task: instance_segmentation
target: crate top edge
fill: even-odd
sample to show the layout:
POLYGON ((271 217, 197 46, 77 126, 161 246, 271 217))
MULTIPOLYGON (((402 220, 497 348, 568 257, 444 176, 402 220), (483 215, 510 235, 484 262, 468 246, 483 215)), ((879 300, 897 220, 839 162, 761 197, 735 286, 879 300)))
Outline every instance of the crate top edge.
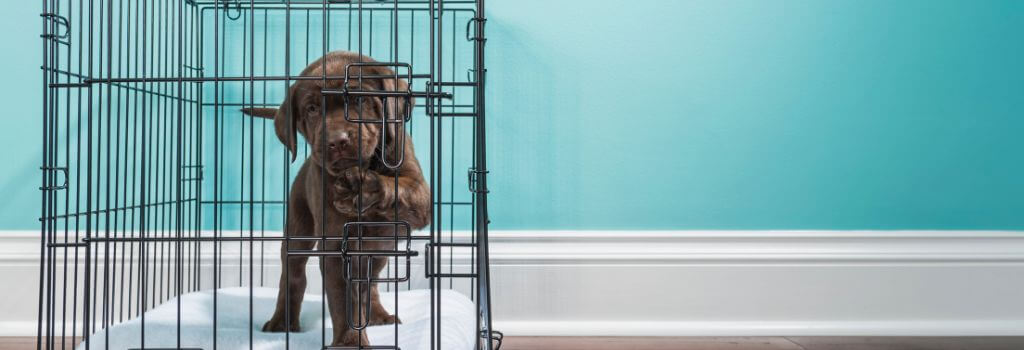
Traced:
POLYGON ((477 2, 473 0, 447 0, 443 1, 421 0, 391 0, 387 1, 367 0, 353 0, 349 1, 343 0, 293 0, 289 1, 279 0, 236 0, 232 1, 218 0, 188 0, 189 4, 203 8, 212 8, 220 6, 232 10, 240 9, 247 10, 257 5, 261 9, 279 9, 283 10, 289 7, 294 10, 316 10, 328 6, 333 10, 339 10, 348 9, 342 5, 360 5, 369 10, 384 10, 391 9, 397 4, 400 10, 417 9, 427 9, 432 2, 440 9, 447 10, 461 10, 474 9, 477 2))

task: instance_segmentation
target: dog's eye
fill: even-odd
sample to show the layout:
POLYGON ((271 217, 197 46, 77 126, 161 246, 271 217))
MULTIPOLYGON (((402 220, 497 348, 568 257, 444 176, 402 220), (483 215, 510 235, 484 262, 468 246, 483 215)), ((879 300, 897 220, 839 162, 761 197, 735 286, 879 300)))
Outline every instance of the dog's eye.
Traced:
POLYGON ((308 104, 310 105, 307 105, 306 109, 308 113, 313 114, 317 113, 319 108, 317 105, 313 104, 308 104))
POLYGON ((350 96, 348 103, 351 105, 358 106, 362 106, 363 104, 368 102, 366 98, 362 96, 350 96))

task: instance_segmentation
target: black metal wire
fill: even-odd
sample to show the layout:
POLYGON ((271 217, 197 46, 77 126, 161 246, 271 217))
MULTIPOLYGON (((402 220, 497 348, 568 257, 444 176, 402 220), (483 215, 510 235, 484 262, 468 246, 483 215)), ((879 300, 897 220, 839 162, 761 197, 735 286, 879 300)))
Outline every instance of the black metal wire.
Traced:
MULTIPOLYGON (((147 310, 192 291, 213 289, 213 338, 218 333, 217 289, 226 283, 249 287, 249 322, 259 322, 253 311, 255 287, 265 283, 264 245, 316 242, 317 250, 285 249, 288 256, 338 260, 345 264, 341 277, 352 293, 345 293, 350 329, 364 333, 371 315, 370 294, 378 283, 397 293, 401 282, 410 290, 413 258, 420 259, 413 242, 426 242, 423 262, 431 291, 431 347, 442 347, 442 288, 461 289, 458 279, 468 279, 471 298, 477 302, 481 346, 492 347, 486 240, 486 175, 484 131, 483 1, 447 0, 382 1, 274 0, 43 0, 41 18, 43 92, 40 231, 41 235, 37 349, 67 348, 79 340, 87 350, 100 339, 110 348, 109 333, 92 340, 93 333, 135 318, 140 319, 139 346, 147 348, 147 310), (364 96, 385 101, 384 118, 347 118, 355 123, 377 123, 383 129, 396 128, 397 134, 383 133, 384 142, 413 140, 417 118, 429 118, 428 157, 432 212, 429 231, 413 232, 400 218, 397 202, 384 222, 361 219, 342 228, 321 227, 309 236, 293 237, 270 234, 276 227, 286 232, 292 171, 286 150, 279 167, 266 159, 278 149, 268 121, 239 117, 238 107, 277 107, 281 97, 273 83, 285 88, 301 80, 344 81, 343 89, 323 89, 323 96, 364 96), (347 50, 378 59, 379 63, 360 62, 341 75, 293 76, 299 65, 342 46, 335 38, 347 41, 347 50), (350 89, 347 80, 406 79, 411 89, 388 91, 350 89), (238 242, 238 277, 222 262, 228 242, 238 242), (469 250, 469 273, 457 266, 456 252, 469 250), (366 236, 367 229, 388 224, 393 235, 366 236), (460 167, 470 172, 469 188, 456 187, 460 167), (388 67, 394 74, 369 74, 362 71, 374 65, 388 67), (473 41, 472 50, 459 49, 457 33, 473 41), (292 61, 292 45, 305 48, 305 59, 292 61), (284 48, 274 21, 283 17, 284 48), (473 71, 472 79, 460 80, 456 72, 473 71), (470 135, 463 135, 462 120, 472 123, 470 135), (455 240, 460 230, 468 230, 468 241, 455 240), (293 29, 295 13, 307 19, 293 29), (402 116, 389 101, 406 105, 402 116), (370 250, 363 246, 372 242, 385 243, 370 250), (270 63, 283 53, 283 65, 270 63), (319 39, 320 55, 310 49, 319 39), (324 250, 331 244, 341 246, 339 251, 324 250)), ((409 157, 401 146, 393 156, 387 148, 379 155, 385 168, 398 169, 409 157)), ((175 347, 182 347, 182 305, 176 305, 175 347)), ((355 346, 366 349, 397 348, 399 328, 393 324, 394 343, 355 346)), ((400 313, 398 293, 393 299, 396 314, 400 313)), ((285 326, 290 330, 290 312, 286 309, 285 326)), ((252 349, 254 333, 250 330, 248 344, 252 349)))

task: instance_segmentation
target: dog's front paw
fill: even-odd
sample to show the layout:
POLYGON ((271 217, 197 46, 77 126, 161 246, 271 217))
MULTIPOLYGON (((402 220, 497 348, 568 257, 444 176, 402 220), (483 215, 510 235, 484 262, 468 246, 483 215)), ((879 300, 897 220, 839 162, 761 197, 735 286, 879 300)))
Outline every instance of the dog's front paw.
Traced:
POLYGON ((400 324, 402 323, 398 316, 385 313, 374 313, 369 319, 369 325, 373 326, 377 325, 400 324))
POLYGON ((385 201, 387 196, 383 193, 380 175, 374 172, 357 167, 351 167, 343 172, 337 179, 334 185, 334 189, 337 195, 335 200, 332 204, 336 209, 344 214, 353 215, 366 213, 366 211, 376 206, 386 205, 385 201))
MULTIPOLYGON (((288 328, 284 319, 274 317, 265 323, 262 328, 262 332, 285 332, 288 328)), ((298 320, 291 320, 290 325, 290 332, 300 332, 300 326, 298 320)))
POLYGON ((365 346, 369 345, 369 341, 364 332, 360 332, 352 329, 348 329, 339 336, 336 336, 331 346, 356 346, 360 345, 365 346))

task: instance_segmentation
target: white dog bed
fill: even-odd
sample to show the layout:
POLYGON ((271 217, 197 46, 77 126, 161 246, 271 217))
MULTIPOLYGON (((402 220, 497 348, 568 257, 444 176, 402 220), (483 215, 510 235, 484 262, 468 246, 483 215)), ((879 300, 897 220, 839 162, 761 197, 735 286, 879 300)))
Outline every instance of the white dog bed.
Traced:
MULTIPOLYGON (((273 288, 253 288, 252 323, 249 319, 249 287, 219 289, 217 295, 217 349, 232 350, 250 349, 249 331, 253 329, 251 350, 285 349, 285 333, 261 333, 262 324, 272 315, 278 291, 273 288)), ((465 296, 452 290, 442 290, 441 343, 444 350, 474 350, 475 334, 475 304, 465 296)), ((412 290, 398 292, 399 316, 403 323, 398 326, 398 344, 402 350, 430 349, 430 290, 412 290)), ((181 348, 213 349, 213 291, 201 291, 181 295, 181 348)), ((304 299, 301 316, 301 332, 290 333, 289 347, 296 350, 321 349, 321 336, 330 345, 332 331, 329 312, 326 312, 326 334, 321 332, 321 309, 323 305, 321 294, 307 294, 304 299)), ((145 313, 145 348, 175 348, 177 339, 178 302, 176 297, 145 313)), ((141 318, 136 318, 95 333, 90 338, 90 349, 106 349, 106 340, 109 332, 110 349, 141 348, 140 337, 141 318)), ((394 325, 368 327, 367 334, 371 345, 394 345, 394 325)), ((394 314, 394 293, 380 292, 381 300, 384 307, 394 314)), ((80 344, 77 349, 84 349, 84 344, 80 344)))

